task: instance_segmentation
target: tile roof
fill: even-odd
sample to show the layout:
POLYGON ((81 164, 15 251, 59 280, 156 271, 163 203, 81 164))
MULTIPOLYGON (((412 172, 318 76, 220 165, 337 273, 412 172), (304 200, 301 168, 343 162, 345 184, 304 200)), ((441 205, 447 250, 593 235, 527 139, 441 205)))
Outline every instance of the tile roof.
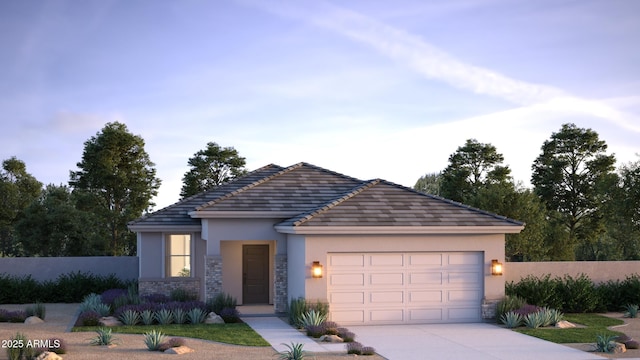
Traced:
POLYGON ((424 194, 402 186, 379 179, 365 181, 350 177, 306 163, 299 163, 286 168, 271 164, 256 170, 227 184, 183 200, 170 206, 147 215, 130 223, 132 230, 156 226, 198 226, 201 222, 200 218, 213 217, 251 217, 257 214, 273 214, 274 218, 284 219, 276 226, 303 229, 307 227, 428 227, 511 226, 522 227, 522 223, 431 195, 424 194))

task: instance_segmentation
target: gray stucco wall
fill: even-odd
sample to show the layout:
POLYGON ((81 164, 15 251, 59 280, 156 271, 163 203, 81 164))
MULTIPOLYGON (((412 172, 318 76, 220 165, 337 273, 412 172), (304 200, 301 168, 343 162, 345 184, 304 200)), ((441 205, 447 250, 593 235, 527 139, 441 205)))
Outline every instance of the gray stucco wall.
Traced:
POLYGON ((0 273, 21 277, 29 275, 35 280, 39 281, 56 280, 60 275, 75 272, 89 273, 99 276, 106 276, 113 274, 121 280, 138 280, 138 257, 115 257, 101 256, 99 257, 30 257, 8 258, 0 258, 0 273))

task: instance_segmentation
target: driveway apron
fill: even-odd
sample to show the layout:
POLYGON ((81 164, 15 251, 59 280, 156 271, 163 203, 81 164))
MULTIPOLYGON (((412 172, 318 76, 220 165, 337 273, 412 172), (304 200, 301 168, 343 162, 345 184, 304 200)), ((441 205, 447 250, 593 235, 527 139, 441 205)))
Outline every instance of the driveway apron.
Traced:
POLYGON ((482 323, 465 324, 392 325, 374 326, 350 326, 349 329, 356 334, 356 340, 366 346, 373 346, 378 354, 391 360, 454 359, 477 360, 493 360, 497 359, 512 360, 554 360, 558 359, 567 360, 574 360, 603 359, 603 357, 522 334, 490 324, 482 323))

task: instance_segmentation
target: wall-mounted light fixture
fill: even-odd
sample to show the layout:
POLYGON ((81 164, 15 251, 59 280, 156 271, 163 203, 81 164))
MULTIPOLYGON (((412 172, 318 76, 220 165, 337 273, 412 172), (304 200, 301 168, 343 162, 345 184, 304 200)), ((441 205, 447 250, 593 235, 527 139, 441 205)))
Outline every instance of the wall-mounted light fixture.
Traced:
POLYGON ((498 276, 504 275, 503 274, 503 264, 496 259, 493 259, 491 263, 491 275, 498 276))
POLYGON ((319 261, 313 261, 311 268, 312 277, 315 278, 322 278, 323 276, 323 267, 320 263, 319 261))

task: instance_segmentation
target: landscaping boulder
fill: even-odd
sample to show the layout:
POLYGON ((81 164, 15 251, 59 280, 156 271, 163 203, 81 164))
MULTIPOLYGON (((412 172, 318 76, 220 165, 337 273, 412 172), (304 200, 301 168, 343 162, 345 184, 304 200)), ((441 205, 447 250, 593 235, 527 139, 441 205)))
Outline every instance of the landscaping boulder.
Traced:
POLYGON ((575 328, 576 326, 576 325, 568 321, 564 321, 564 320, 556 323, 555 326, 557 328, 575 328))
POLYGON ((206 324, 223 324, 225 323, 223 319, 218 315, 214 312, 210 312, 204 322, 206 324))
POLYGON ((24 322, 24 324, 30 325, 33 324, 39 324, 44 323, 44 320, 43 320, 36 316, 31 316, 27 318, 26 318, 24 322))
POLYGON ((169 354, 175 354, 179 355, 189 353, 194 352, 194 350, 186 346, 181 346, 177 347, 173 347, 168 349, 164 351, 164 353, 169 354))
POLYGON ((99 323, 100 326, 112 327, 117 326, 121 326, 124 324, 116 318, 112 316, 108 316, 110 317, 104 317, 100 318, 99 323))
POLYGON ((323 342, 338 343, 344 342, 344 340, 337 335, 324 335, 320 337, 319 340, 323 342))
POLYGON ((613 350, 613 353, 617 354, 626 352, 626 347, 625 345, 621 343, 615 342, 615 346, 613 350))
POLYGON ((636 340, 635 340, 632 339, 625 342, 624 343, 625 347, 628 349, 639 349, 639 342, 636 340))
POLYGON ((37 360, 62 360, 62 357, 53 352, 45 351, 35 358, 37 360))

